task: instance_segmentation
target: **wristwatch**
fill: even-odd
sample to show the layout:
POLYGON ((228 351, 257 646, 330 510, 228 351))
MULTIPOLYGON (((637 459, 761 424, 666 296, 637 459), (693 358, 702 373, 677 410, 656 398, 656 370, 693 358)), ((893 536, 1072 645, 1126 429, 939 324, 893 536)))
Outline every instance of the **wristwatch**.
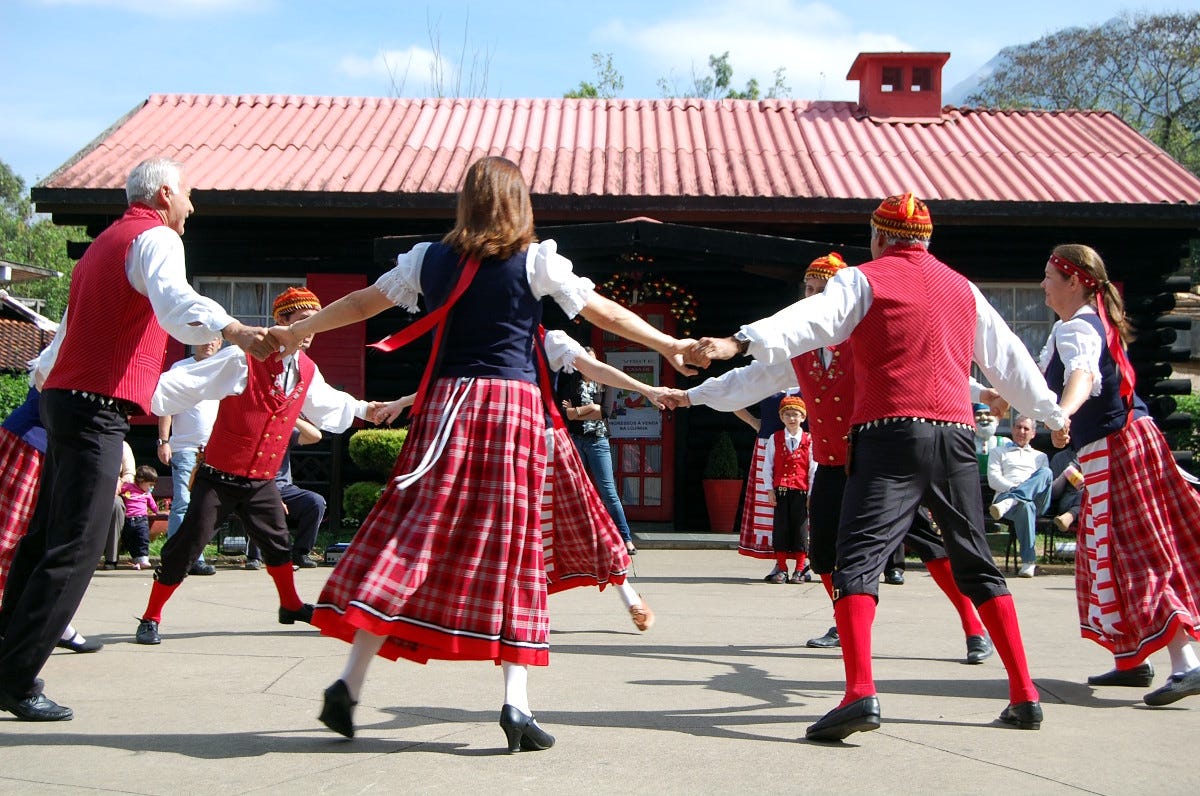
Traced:
POLYGON ((166 439, 160 439, 162 438, 158 439, 156 444, 159 448, 160 447, 169 443, 170 442, 166 439))
POLYGON ((747 354, 751 339, 744 331, 739 330, 732 336, 737 344, 737 349, 738 353, 743 355, 747 354))

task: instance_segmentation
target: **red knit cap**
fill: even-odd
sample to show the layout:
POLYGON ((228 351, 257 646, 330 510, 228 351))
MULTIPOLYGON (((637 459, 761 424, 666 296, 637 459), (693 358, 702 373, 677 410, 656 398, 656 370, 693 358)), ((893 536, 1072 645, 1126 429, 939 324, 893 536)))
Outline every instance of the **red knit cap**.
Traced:
POLYGON ((847 265, 840 255, 834 252, 819 258, 812 261, 805 274, 805 278, 814 277, 827 280, 833 277, 836 273, 847 265))
POLYGON ((316 295, 305 287, 290 287, 276 298, 273 305, 273 318, 278 322, 282 316, 300 309, 308 309, 321 310, 321 304, 316 295))
POLYGON ((933 229, 932 220, 926 205, 911 192, 899 195, 886 197, 871 216, 872 225, 893 238, 917 238, 930 239, 933 229))
POLYGON ((794 409, 799 410, 806 418, 807 414, 806 404, 801 397, 792 395, 793 396, 785 396, 781 401, 779 408, 780 416, 785 411, 789 409, 794 409))

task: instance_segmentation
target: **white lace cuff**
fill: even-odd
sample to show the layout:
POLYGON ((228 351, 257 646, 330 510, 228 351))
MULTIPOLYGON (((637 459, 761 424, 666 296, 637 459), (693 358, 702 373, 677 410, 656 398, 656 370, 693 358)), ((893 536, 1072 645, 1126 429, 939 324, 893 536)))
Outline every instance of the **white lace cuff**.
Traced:
POLYGON ((425 254, 431 243, 419 243, 409 251, 398 256, 395 266, 378 278, 374 285, 394 304, 413 314, 419 310, 418 299, 421 294, 420 285, 421 268, 425 254))

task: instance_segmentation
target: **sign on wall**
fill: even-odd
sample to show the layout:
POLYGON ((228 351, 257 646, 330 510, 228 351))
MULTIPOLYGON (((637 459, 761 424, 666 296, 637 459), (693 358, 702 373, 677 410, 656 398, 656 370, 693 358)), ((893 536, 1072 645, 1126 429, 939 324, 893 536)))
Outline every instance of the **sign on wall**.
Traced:
MULTIPOLYGON (((609 387, 606 393, 606 403, 605 408, 611 437, 616 439, 627 438, 660 439, 662 435, 662 412, 641 394, 618 388, 609 387)), ((607 355, 606 360, 609 365, 622 371, 638 381, 650 385, 658 384, 661 358, 657 352, 649 351, 614 352, 607 355)))

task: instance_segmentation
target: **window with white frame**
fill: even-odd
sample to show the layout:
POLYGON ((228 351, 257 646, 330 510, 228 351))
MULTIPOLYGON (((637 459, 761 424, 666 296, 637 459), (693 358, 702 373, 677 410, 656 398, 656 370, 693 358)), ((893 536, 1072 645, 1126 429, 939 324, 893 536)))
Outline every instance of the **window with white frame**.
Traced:
POLYGON ((272 307, 275 298, 289 287, 305 285, 306 280, 302 277, 248 278, 240 277, 198 277, 193 281, 197 292, 218 302, 234 317, 245 324, 253 326, 273 326, 272 307))
POLYGON ((1052 310, 1046 306, 1044 292, 1038 283, 1022 282, 976 282, 978 289, 1022 341, 1035 360, 1044 346, 1056 317, 1052 310))

